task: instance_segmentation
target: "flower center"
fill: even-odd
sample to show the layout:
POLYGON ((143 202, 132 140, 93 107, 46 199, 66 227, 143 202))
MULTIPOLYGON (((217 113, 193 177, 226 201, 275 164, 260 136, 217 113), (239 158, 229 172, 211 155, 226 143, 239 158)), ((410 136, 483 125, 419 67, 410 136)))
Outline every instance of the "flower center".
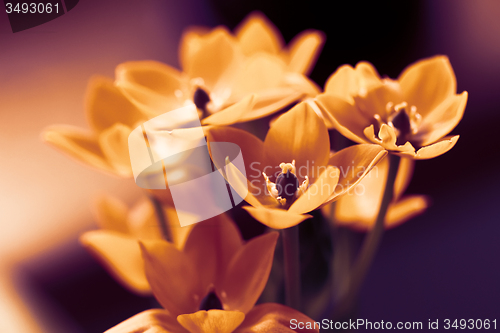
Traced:
POLYGON ((200 303, 199 310, 203 310, 207 311, 213 309, 223 310, 223 308, 222 304, 220 300, 216 294, 215 291, 210 291, 202 300, 200 303))
POLYGON ((276 189, 280 197, 285 199, 290 200, 295 196, 296 191, 299 187, 299 182, 297 177, 288 169, 286 173, 280 173, 276 180, 276 189))
MULTIPOLYGON (((417 112, 417 108, 414 106, 410 106, 405 102, 395 105, 391 102, 386 104, 387 116, 387 125, 391 126, 395 131, 397 138, 396 145, 404 145, 407 141, 411 141, 412 136, 418 132, 418 127, 421 121, 421 115, 417 112)), ((379 114, 374 116, 378 123, 379 129, 383 122, 379 114)))
POLYGON ((283 170, 278 176, 275 183, 271 182, 266 174, 263 173, 266 183, 266 187, 270 195, 275 199, 283 206, 289 207, 300 194, 306 190, 309 184, 308 175, 299 187, 299 181, 296 175, 295 160, 291 163, 281 163, 279 167, 283 170))
POLYGON ((193 96, 193 101, 196 107, 203 112, 203 117, 209 116, 208 115, 207 105, 210 101, 210 98, 207 92, 203 89, 199 87, 198 87, 195 92, 193 96))

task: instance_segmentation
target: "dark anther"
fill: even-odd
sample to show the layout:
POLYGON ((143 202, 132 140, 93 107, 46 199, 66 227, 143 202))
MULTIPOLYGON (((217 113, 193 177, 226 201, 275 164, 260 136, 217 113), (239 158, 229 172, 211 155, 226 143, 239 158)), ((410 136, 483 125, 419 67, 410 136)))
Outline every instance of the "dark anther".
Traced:
POLYGON ((285 198, 288 202, 295 197, 295 193, 299 186, 299 182, 296 176, 289 170, 288 170, 286 174, 282 173, 277 177, 276 182, 276 190, 278 191, 278 195, 282 198, 285 198))
POLYGON ((207 115, 207 111, 206 107, 209 102, 210 102, 210 98, 206 91, 201 88, 197 88, 195 92, 193 97, 193 101, 196 107, 200 110, 202 110, 205 116, 207 115))
POLYGON ((411 126, 410 119, 405 109, 401 109, 395 116, 392 120, 392 123, 395 129, 399 131, 397 144, 400 145, 406 143, 408 135, 411 133, 411 126))
POLYGON ((214 291, 211 291, 203 298, 200 304, 199 309, 199 310, 203 310, 207 311, 213 309, 223 310, 222 304, 220 300, 214 291))

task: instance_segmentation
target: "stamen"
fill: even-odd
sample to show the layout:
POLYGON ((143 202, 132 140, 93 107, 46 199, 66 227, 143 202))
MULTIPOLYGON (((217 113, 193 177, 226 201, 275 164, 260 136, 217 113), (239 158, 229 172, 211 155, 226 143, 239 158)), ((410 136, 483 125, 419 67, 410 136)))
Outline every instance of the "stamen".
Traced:
POLYGON ((275 184, 270 181, 268 176, 263 171, 263 175, 265 179, 266 183, 266 187, 271 196, 272 196, 276 199, 279 197, 278 192, 276 189, 276 184, 275 184))
POLYGON ((296 197, 297 197, 302 193, 304 193, 307 189, 309 185, 309 179, 307 175, 306 174, 305 179, 299 188, 296 192, 296 197))
POLYGON ((418 128, 421 122, 422 118, 422 117, 417 111, 417 110, 416 106, 411 106, 409 115, 410 119, 412 134, 416 134, 418 132, 418 128))
POLYGON ((295 160, 293 160, 292 163, 280 163, 279 167, 282 169, 282 173, 287 173, 288 169, 289 170, 294 174, 296 173, 295 162, 295 160))
POLYGON ((223 308, 222 304, 220 300, 216 294, 215 291, 212 290, 204 297, 200 303, 199 310, 203 310, 207 311, 213 309, 223 310, 223 308))
MULTIPOLYGON (((386 105, 386 110, 387 114, 391 114, 393 110, 394 104, 393 102, 388 102, 386 105)), ((378 116, 379 118, 381 117, 377 114, 374 116, 378 116)))
MULTIPOLYGON (((376 120, 371 122, 374 126, 374 131, 378 137, 378 134, 380 130, 381 126, 384 122, 383 123, 381 116, 378 114, 376 114, 372 117, 376 120)), ((387 107, 389 107, 389 105, 390 103, 392 108, 392 102, 388 103, 387 107)))

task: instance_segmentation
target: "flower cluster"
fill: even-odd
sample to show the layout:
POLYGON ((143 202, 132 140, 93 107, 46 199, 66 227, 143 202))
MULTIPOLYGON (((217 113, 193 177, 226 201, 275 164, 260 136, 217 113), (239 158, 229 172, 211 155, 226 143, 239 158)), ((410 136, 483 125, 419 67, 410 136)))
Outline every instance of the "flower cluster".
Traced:
MULTIPOLYGON (((164 200, 168 190, 145 192, 149 196, 130 209, 117 198, 103 197, 97 201, 95 213, 101 229, 83 233, 81 243, 98 258, 114 277, 133 292, 156 297, 162 308, 146 310, 110 329, 109 333, 154 332, 277 332, 301 331, 290 326, 292 318, 304 324, 304 331, 319 331, 312 318, 318 313, 300 306, 301 293, 298 224, 310 219, 333 230, 346 227, 369 232, 356 260, 336 276, 343 276, 345 281, 328 302, 342 315, 356 295, 384 229, 395 226, 425 211, 429 200, 423 195, 401 196, 410 182, 415 161, 436 157, 448 151, 457 143, 458 135, 447 136, 462 118, 467 99, 467 91, 457 95, 455 75, 446 56, 438 56, 422 60, 406 68, 397 79, 381 77, 368 62, 342 66, 329 77, 323 91, 307 77, 313 66, 324 42, 323 33, 311 30, 303 32, 286 45, 277 29, 261 13, 252 13, 233 33, 223 26, 212 29, 192 28, 183 34, 179 47, 180 69, 154 61, 127 62, 117 66, 115 79, 95 78, 89 83, 86 105, 90 131, 64 126, 54 126, 43 133, 44 140, 91 167, 123 177, 133 176, 128 145, 131 132, 146 122, 170 111, 192 105, 200 121, 212 166, 218 169, 234 195, 239 195, 247 204, 233 208, 245 212, 233 215, 243 220, 255 219, 268 227, 266 232, 245 242, 228 212, 190 226, 180 227, 179 220, 193 212, 177 210, 171 200, 164 200), (273 277, 273 281, 283 278, 287 307, 279 295, 271 303, 257 303, 269 279, 273 263, 284 268, 284 274, 273 277), (214 148, 217 142, 228 142, 240 147, 243 164, 238 165, 214 148), (336 152, 329 144, 335 131, 355 142, 336 152), (282 251, 282 263, 273 258, 279 236, 284 244, 275 251, 282 251), (261 140, 253 130, 257 126, 264 128, 265 140, 261 140), (234 124, 251 122, 252 126, 234 124)), ((189 127, 193 119, 181 116, 159 126, 167 129, 189 127)), ((189 157, 175 165, 182 170, 190 170, 189 157)), ((333 256, 342 255, 343 251, 334 251, 333 256)))

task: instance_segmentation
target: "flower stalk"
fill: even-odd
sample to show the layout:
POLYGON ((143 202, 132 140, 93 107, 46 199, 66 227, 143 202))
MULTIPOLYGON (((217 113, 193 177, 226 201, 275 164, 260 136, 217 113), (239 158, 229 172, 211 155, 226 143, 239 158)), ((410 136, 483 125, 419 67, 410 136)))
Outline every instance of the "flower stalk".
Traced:
POLYGON ((299 310, 301 302, 301 287, 300 264, 299 233, 298 225, 282 230, 282 239, 284 259, 285 291, 285 295, 286 305, 294 309, 299 310))
POLYGON ((155 196, 151 195, 149 196, 154 208, 156 218, 161 230, 162 235, 165 240, 169 242, 172 242, 172 240, 167 223, 164 210, 162 204, 155 196))
POLYGON ((364 241, 351 271, 348 291, 346 296, 341 300, 337 310, 337 317, 342 317, 350 313, 358 297, 360 289, 376 254, 384 232, 384 224, 387 211, 390 204, 393 199, 394 193, 394 185, 399 167, 401 157, 394 154, 389 154, 389 167, 387 179, 381 203, 374 227, 366 237, 364 241))

